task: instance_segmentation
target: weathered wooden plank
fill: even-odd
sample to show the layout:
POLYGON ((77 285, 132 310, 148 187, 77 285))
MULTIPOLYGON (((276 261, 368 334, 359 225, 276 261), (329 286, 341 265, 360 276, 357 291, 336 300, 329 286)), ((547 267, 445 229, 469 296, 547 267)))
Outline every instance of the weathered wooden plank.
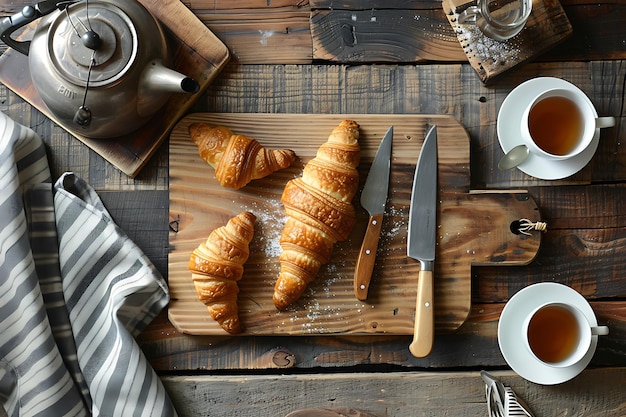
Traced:
MULTIPOLYGON (((285 416, 289 413, 303 408, 331 408, 349 407, 381 417, 392 416, 396 417, 443 416, 473 417, 487 414, 484 384, 478 372, 446 372, 438 373, 410 372, 406 373, 387 373, 239 376, 197 376, 163 377, 163 381, 181 417, 198 415, 252 417, 260 415, 285 416)), ((526 402, 535 416, 579 416, 596 417, 623 416, 626 412, 626 393, 623 389, 626 379, 626 368, 588 369, 572 380, 558 386, 545 386, 529 383, 508 371, 489 371, 505 384, 512 387, 517 395, 526 402)))
MULTIPOLYGON (((349 10, 370 12, 374 9, 392 11, 414 16, 416 11, 433 16, 443 25, 434 27, 441 38, 437 39, 431 34, 410 33, 428 39, 427 45, 434 58, 443 62, 463 62, 467 61, 443 12, 439 0, 386 1, 380 0, 341 2, 330 0, 310 2, 303 0, 281 0, 277 1, 255 0, 236 1, 182 0, 183 4, 190 8, 231 50, 235 61, 247 64, 273 63, 278 64, 294 64, 311 63, 313 56, 312 38, 309 23, 309 11, 349 10), (437 48, 443 49, 441 53, 436 52, 437 48)), ((609 0, 593 3, 577 0, 560 0, 572 24, 574 36, 541 56, 538 60, 549 61, 624 59, 626 55, 622 42, 626 34, 626 28, 621 22, 626 5, 616 0, 609 0)), ((25 5, 33 2, 27 0, 10 0, 0 6, 0 16, 18 12, 25 5)), ((414 38, 407 37, 404 41, 409 50, 402 55, 415 55, 414 38)))
POLYGON ((313 59, 349 63, 394 62, 457 61, 463 62, 467 58, 460 46, 450 25, 441 10, 426 9, 420 10, 380 9, 360 10, 314 10, 311 16, 311 34, 313 42, 313 59))
POLYGON ((243 64, 286 63, 295 64, 312 63, 312 42, 309 25, 309 9, 295 1, 278 3, 257 1, 252 3, 249 8, 241 8, 243 3, 235 2, 217 4, 202 2, 193 2, 191 6, 193 13, 214 33, 227 45, 231 53, 233 61, 243 64))
POLYGON ((475 301, 485 301, 486 296, 491 301, 506 300, 513 293, 531 283, 542 281, 552 281, 564 283, 574 288, 589 299, 623 299, 626 295, 625 279, 626 275, 625 247, 626 227, 610 229, 584 229, 564 231, 560 230, 546 233, 542 242, 542 246, 536 259, 530 264, 524 267, 501 268, 485 267, 475 267, 474 272, 476 294, 475 301))
POLYGON ((602 184, 587 186, 535 187, 531 188, 530 192, 537 201, 540 208, 542 219, 549 224, 548 230, 581 229, 601 229, 622 228, 626 227, 626 211, 623 207, 623 203, 626 199, 626 188, 624 184, 602 184))
POLYGON ((153 263, 157 269, 167 276, 168 202, 167 191, 144 190, 134 191, 109 191, 103 190, 98 193, 103 203, 120 229, 131 238, 153 263))
MULTIPOLYGON (((154 368, 160 371, 192 370, 283 369, 295 368, 299 369, 353 367, 368 369, 384 370, 391 366, 399 366, 407 368, 439 369, 463 367, 500 367, 507 366, 497 344, 497 325, 504 303, 478 303, 473 305, 469 318, 461 328, 451 333, 437 333, 432 352, 428 357, 419 359, 412 356, 407 349, 412 338, 405 336, 290 336, 282 337, 262 336, 240 337, 216 336, 193 336, 182 334, 175 330, 164 314, 159 315, 139 337, 139 343, 154 368)), ((591 366, 626 366, 626 302, 592 301, 592 306, 599 322, 610 326, 610 335, 599 339, 597 351, 592 361, 591 366)), ((517 292, 512 289, 510 296, 517 292)))
POLYGON ((360 10, 385 9, 436 9, 441 7, 441 0, 388 0, 384 1, 380 0, 345 0, 341 1, 333 0, 310 0, 309 4, 312 10, 321 9, 337 9, 360 10))
MULTIPOLYGON (((406 62, 417 62, 427 60, 446 62, 467 62, 467 58, 443 12, 439 0, 392 1, 340 2, 330 0, 313 2, 291 1, 269 2, 254 0, 234 3, 225 1, 215 3, 205 0, 185 2, 199 18, 229 46, 235 60, 243 64, 268 63, 310 63, 312 59, 354 63, 396 60, 406 62), (359 32, 362 41, 369 39, 369 50, 363 49, 364 43, 351 46, 343 45, 343 40, 352 38, 341 36, 343 24, 354 26, 353 17, 364 26, 359 32), (319 45, 325 43, 336 45, 331 51, 339 52, 336 56, 319 45), (392 37, 399 42, 384 42, 384 35, 392 37), (265 30, 257 30, 261 22, 265 30), (311 11, 311 24, 309 29, 309 11, 311 11), (379 39, 374 38, 375 33, 382 35, 379 39)), ((626 55, 622 42, 626 29, 618 22, 623 13, 615 13, 615 8, 621 9, 626 6, 612 1, 591 5, 571 0, 561 1, 572 24, 574 36, 538 57, 542 61, 558 60, 623 59, 626 55)))
POLYGON ((618 0, 612 0, 592 3, 579 0, 561 0, 573 28, 573 34, 570 38, 541 57, 542 61, 592 60, 615 59, 624 59, 625 47, 621 46, 619 39, 623 40, 626 36, 626 29, 623 24, 623 18, 626 13, 626 4, 618 0))

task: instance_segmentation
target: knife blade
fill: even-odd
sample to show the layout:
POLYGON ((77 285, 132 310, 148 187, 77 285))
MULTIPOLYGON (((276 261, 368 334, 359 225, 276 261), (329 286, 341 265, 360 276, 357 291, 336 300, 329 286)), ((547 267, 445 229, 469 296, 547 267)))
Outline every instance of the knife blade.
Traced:
POLYGON ((410 205, 407 244, 407 256, 420 261, 420 269, 418 280, 414 329, 414 336, 409 348, 410 352, 416 357, 425 357, 431 352, 434 336, 433 272, 434 268, 436 240, 437 179, 437 167, 438 163, 437 146, 437 126, 432 126, 427 133, 416 166, 410 205))
POLYGON ((361 196, 360 202, 369 214, 369 221, 357 260, 354 276, 354 292, 357 299, 365 301, 367 297, 374 265, 386 202, 388 194, 388 189, 391 160, 391 152, 393 137, 393 126, 391 126, 382 139, 367 177, 361 196))

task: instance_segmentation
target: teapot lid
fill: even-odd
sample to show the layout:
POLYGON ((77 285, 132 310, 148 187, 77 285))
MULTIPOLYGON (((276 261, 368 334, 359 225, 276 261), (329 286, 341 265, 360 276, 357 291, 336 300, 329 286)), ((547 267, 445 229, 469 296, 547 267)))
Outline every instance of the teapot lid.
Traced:
POLYGON ((112 3, 98 2, 80 2, 72 5, 55 15, 55 19, 49 26, 47 42, 48 52, 52 65, 61 76, 73 84, 85 86, 88 80, 90 87, 103 86, 114 82, 123 77, 135 61, 137 54, 137 35, 135 27, 132 21, 126 13, 112 3), (91 45, 84 39, 89 37, 93 34, 98 40, 97 45, 91 45))

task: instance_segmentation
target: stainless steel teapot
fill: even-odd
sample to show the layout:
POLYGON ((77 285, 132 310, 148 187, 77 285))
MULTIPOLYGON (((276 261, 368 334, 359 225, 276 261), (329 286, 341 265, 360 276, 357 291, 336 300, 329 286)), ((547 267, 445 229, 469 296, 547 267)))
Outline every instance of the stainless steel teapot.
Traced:
POLYGON ((173 93, 195 93, 200 89, 197 81, 168 68, 170 58, 166 37, 160 24, 145 7, 135 0, 94 0, 72 1, 46 0, 31 6, 26 6, 21 12, 0 21, 0 38, 8 45, 27 56, 33 85, 47 107, 60 123, 73 132, 92 138, 112 138, 127 134, 142 126, 163 107, 173 93), (19 41, 10 37, 16 30, 40 17, 31 41, 19 41))

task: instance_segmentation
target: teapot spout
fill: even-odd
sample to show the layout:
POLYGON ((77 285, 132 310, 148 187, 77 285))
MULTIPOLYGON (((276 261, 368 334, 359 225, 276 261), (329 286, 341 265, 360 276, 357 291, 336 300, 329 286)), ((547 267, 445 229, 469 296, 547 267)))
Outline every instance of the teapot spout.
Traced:
POLYGON ((146 92, 153 91, 157 93, 169 92, 190 93, 195 93, 199 91, 199 85, 197 81, 183 74, 168 68, 159 60, 155 60, 148 65, 144 73, 142 79, 141 86, 146 92))
POLYGON ((161 60, 153 60, 143 72, 139 86, 138 97, 138 110, 140 115, 149 115, 155 112, 169 97, 169 93, 195 93, 199 91, 200 87, 197 81, 192 78, 166 67, 161 60))

